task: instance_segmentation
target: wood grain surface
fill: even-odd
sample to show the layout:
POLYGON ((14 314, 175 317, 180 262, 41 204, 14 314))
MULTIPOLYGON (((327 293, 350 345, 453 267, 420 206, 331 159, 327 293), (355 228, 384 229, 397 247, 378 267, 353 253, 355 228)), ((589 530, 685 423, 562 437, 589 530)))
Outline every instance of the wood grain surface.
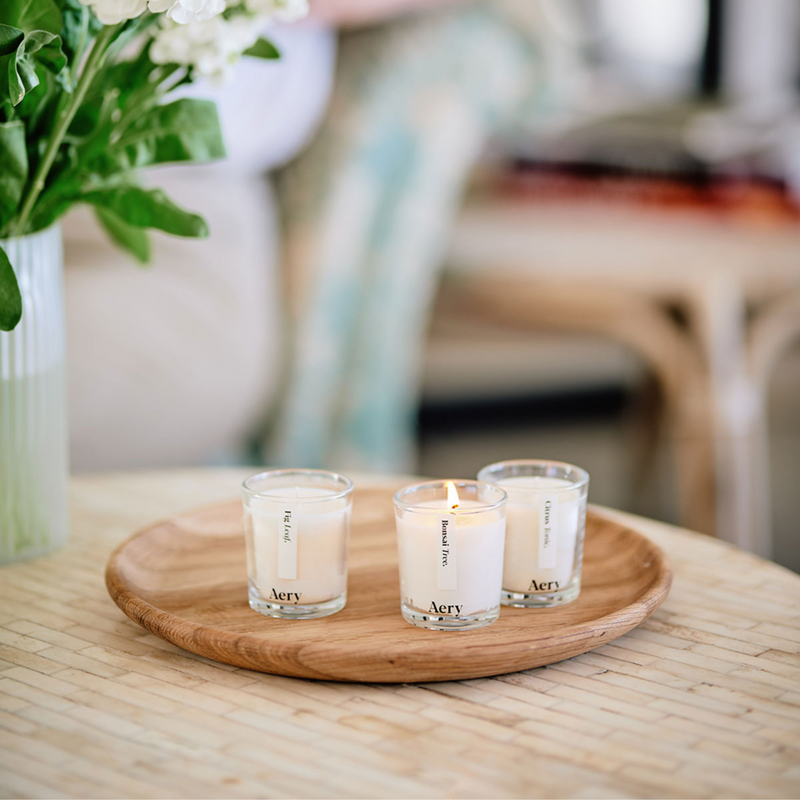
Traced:
POLYGON ((644 620, 665 600, 672 578, 663 553, 642 535, 620 524, 590 514, 587 520, 582 594, 575 602, 551 610, 503 608, 498 622, 478 630, 454 632, 429 631, 412 626, 401 618, 395 523, 391 488, 356 487, 353 503, 347 607, 333 616, 315 620, 283 620, 266 617, 252 610, 247 603, 246 565, 241 503, 237 501, 176 516, 137 533, 112 554, 105 579, 112 598, 131 619, 161 637, 199 655, 239 667, 295 677, 368 682, 426 682, 474 678, 519 671, 573 657, 619 637, 644 620))
POLYGON ((128 619, 109 598, 103 580, 104 565, 117 545, 150 521, 236 497, 243 470, 215 470, 107 475, 72 479, 72 542, 49 557, 0 569, 0 797, 282 798, 663 797, 799 797, 800 787, 800 578, 787 570, 709 538, 642 518, 613 514, 622 523, 642 531, 665 551, 675 575, 665 603, 646 621, 612 643, 566 661, 510 675, 454 682, 408 685, 309 681, 250 671, 207 660, 156 637, 128 619))

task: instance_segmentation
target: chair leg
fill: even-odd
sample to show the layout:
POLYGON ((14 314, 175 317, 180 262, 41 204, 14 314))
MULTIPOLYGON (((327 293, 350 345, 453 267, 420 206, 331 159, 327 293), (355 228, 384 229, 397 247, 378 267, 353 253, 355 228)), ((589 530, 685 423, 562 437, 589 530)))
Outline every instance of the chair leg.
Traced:
POLYGON ((759 501, 757 509, 759 516, 755 521, 754 529, 763 534, 753 542, 752 551, 767 557, 771 557, 771 498, 768 426, 766 411, 769 381, 777 362, 793 343, 800 339, 800 292, 794 292, 773 302, 760 311, 751 324, 747 338, 746 355, 746 368, 753 404, 756 411, 747 444, 747 454, 753 466, 752 473, 755 477, 759 501))
POLYGON ((766 557, 771 553, 771 514, 768 473, 764 389, 751 375, 747 365, 746 337, 746 312, 744 296, 738 281, 725 270, 717 270, 706 274, 692 289, 687 298, 692 325, 708 374, 708 402, 712 420, 718 489, 717 526, 720 537, 742 548, 766 557))
POLYGON ((463 314, 492 323, 520 329, 544 329, 591 333, 615 339, 630 347, 651 367, 663 392, 666 418, 675 455, 679 507, 682 521, 687 527, 713 535, 716 531, 716 469, 706 370, 694 344, 684 331, 657 302, 624 290, 601 285, 536 281, 494 272, 488 275, 466 275, 448 276, 441 294, 463 314))

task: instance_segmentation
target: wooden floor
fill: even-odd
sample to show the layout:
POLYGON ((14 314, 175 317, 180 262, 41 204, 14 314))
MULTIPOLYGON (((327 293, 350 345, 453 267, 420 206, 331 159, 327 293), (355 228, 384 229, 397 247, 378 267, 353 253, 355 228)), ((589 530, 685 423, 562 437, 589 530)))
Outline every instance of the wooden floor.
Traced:
POLYGON ((612 644, 560 664, 497 678, 424 685, 336 684, 275 677, 217 664, 182 651, 137 627, 108 599, 102 569, 112 548, 138 526, 168 514, 237 496, 238 471, 124 475, 77 479, 73 485, 73 539, 69 546, 51 557, 0 569, 0 796, 11 797, 797 797, 800 792, 800 577, 712 540, 652 522, 647 534, 667 552, 676 575, 670 597, 652 618, 612 644))

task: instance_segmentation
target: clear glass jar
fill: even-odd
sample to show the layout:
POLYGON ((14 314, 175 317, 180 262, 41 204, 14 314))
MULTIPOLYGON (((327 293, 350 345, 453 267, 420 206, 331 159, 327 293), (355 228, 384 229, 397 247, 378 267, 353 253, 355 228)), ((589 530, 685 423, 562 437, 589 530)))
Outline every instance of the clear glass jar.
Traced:
POLYGON ((66 415, 63 259, 60 226, 54 225, 44 231, 0 242, 14 269, 22 296, 23 308, 22 319, 13 331, 0 333, 0 563, 7 563, 43 554, 63 544, 68 536, 68 444, 66 415))
POLYGON ((508 494, 506 543, 504 563, 502 601, 504 605, 523 607, 549 607, 574 601, 580 594, 582 561, 589 476, 585 470, 563 462, 536 460, 512 460, 485 466, 478 474, 479 479, 502 487, 508 494))
POLYGON ((248 572, 248 595, 251 608, 268 616, 296 619, 318 618, 333 614, 345 607, 347 595, 347 575, 353 484, 346 476, 321 470, 293 469, 267 470, 248 478, 242 483, 248 572))
POLYGON ((494 622, 499 616, 506 515, 506 493, 500 488, 475 481, 446 481, 442 480, 407 486, 396 493, 394 498, 398 543, 402 616, 411 624, 435 630, 462 630, 480 627, 494 622))

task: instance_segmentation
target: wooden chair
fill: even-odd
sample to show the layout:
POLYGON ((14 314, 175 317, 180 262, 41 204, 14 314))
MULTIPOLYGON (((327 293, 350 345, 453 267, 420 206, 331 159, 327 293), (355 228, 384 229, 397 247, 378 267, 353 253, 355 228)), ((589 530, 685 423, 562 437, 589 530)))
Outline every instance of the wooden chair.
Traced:
POLYGON ((619 340, 638 354, 651 368, 664 395, 665 425, 673 446, 682 523, 768 557, 771 551, 770 496, 765 402, 770 372, 778 357, 800 333, 800 229, 770 230, 678 215, 624 214, 598 209, 519 207, 485 200, 467 207, 454 235, 450 269, 441 293, 451 312, 514 328, 582 332, 619 340))

